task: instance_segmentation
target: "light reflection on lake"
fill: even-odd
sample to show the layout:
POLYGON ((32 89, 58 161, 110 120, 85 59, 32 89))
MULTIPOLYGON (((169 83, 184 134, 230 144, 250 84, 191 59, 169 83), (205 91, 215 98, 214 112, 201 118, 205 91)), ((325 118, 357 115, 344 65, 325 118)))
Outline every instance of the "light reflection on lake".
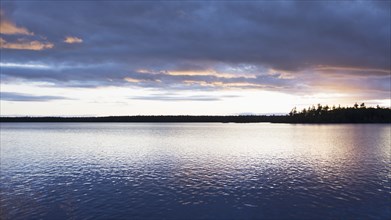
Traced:
POLYGON ((391 125, 301 125, 279 124, 179 124, 74 123, 1 123, 1 219, 16 219, 35 218, 54 219, 69 218, 94 219, 99 218, 166 219, 238 219, 259 218, 333 219, 337 218, 386 219, 391 217, 390 160, 391 125))

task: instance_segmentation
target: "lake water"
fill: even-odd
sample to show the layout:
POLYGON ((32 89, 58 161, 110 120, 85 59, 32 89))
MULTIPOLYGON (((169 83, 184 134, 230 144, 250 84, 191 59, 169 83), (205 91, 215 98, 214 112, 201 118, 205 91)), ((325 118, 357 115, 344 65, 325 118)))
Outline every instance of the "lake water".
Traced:
POLYGON ((0 219, 237 219, 391 219, 391 174, 390 164, 391 125, 302 125, 280 124, 200 124, 174 123, 161 124, 103 123, 1 123, 1 214, 0 219))

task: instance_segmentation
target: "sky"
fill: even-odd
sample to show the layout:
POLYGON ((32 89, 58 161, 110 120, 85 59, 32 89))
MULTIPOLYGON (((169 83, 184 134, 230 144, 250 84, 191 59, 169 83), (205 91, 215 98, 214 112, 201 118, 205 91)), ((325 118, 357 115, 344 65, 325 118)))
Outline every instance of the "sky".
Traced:
POLYGON ((346 106, 364 102, 368 106, 391 106, 391 48, 390 39, 391 1, 157 1, 1 1, 0 11, 1 75, 0 112, 2 116, 92 116, 115 115, 215 115, 272 114, 287 113, 295 106, 299 109, 317 104, 346 106))

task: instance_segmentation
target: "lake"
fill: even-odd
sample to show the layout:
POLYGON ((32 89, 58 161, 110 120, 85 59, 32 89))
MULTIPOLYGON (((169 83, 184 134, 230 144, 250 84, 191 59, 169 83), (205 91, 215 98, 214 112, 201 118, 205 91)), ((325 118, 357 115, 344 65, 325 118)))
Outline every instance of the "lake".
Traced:
POLYGON ((391 219, 391 171, 390 167, 391 149, 391 124, 294 125, 261 123, 257 124, 160 123, 1 123, 1 178, 0 193, 1 219, 274 219, 391 219))

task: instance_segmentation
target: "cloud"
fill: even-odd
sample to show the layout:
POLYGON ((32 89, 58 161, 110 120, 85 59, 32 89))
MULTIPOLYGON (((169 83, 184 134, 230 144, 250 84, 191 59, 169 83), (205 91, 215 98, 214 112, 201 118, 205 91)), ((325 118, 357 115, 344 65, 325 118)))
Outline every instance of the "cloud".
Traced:
POLYGON ((140 72, 137 71, 126 74, 127 76, 123 78, 123 82, 134 84, 138 86, 147 87, 179 89, 187 90, 190 89, 210 89, 214 90, 219 89, 225 89, 236 88, 247 89, 262 88, 272 90, 286 90, 295 87, 291 85, 294 79, 280 79, 280 74, 265 74, 247 77, 243 76, 234 76, 216 72, 216 73, 210 75, 201 73, 202 74, 191 73, 193 74, 183 73, 177 73, 173 74, 165 71, 161 72, 148 72, 144 71, 140 72))
POLYGON ((349 75, 358 76, 362 75, 381 76, 386 76, 391 74, 391 69, 378 69, 370 68, 350 67, 329 66, 320 66, 315 68, 314 67, 314 71, 321 73, 323 73, 333 75, 340 75, 344 76, 349 75))
POLYGON ((203 96, 198 96, 180 97, 161 96, 133 96, 135 97, 131 97, 131 99, 140 100, 144 100, 163 101, 219 101, 220 99, 215 97, 203 96))
POLYGON ((125 77, 124 80, 131 83, 137 83, 141 82, 141 80, 132 78, 130 77, 125 77))
POLYGON ((31 102, 29 101, 36 102, 42 102, 58 100, 64 100, 69 99, 61 96, 39 96, 21 93, 9 92, 1 92, 0 95, 0 100, 3 101, 12 101, 31 102))
MULTIPOLYGON (((42 42, 37 40, 23 38, 19 38, 15 41, 11 42, 9 42, 0 36, 0 48, 8 49, 23 50, 40 50, 49 49, 54 47, 53 43, 46 42, 42 42)), ((27 30, 26 28, 22 27, 18 27, 13 23, 5 18, 4 13, 1 9, 0 14, 1 19, 0 24, 0 34, 7 35, 21 35, 34 36, 34 33, 27 30)), ((39 38, 43 38, 41 35, 39 38)))
POLYGON ((50 49, 54 47, 54 44, 49 42, 42 42, 35 40, 30 41, 30 40, 23 39, 19 39, 15 42, 7 42, 5 39, 1 38, 0 39, 0 48, 8 49, 23 50, 41 50, 50 49))
POLYGON ((332 90, 360 95, 367 92, 383 97, 389 86, 384 84, 390 80, 391 59, 390 26, 390 13, 391 3, 387 1, 345 1, 339 2, 317 1, 207 2, 159 2, 159 4, 148 2, 105 2, 76 4, 72 2, 63 1, 53 3, 45 1, 45 7, 32 2, 3 2, 2 7, 16 24, 22 24, 36 33, 42 33, 54 42, 64 42, 64 36, 83 36, 83 44, 77 47, 61 44, 44 51, 39 56, 26 50, 2 50, 2 63, 40 63, 54 68, 37 69, 2 67, 2 79, 8 81, 20 79, 28 81, 50 81, 58 86, 73 87, 125 86, 179 90, 200 89, 254 89, 279 91, 291 93, 305 93, 332 90))
POLYGON ((0 11, 0 34, 9 35, 33 35, 35 34, 31 32, 26 29, 26 28, 17 26, 13 23, 7 20, 4 15, 3 11, 0 11))
POLYGON ((66 43, 71 44, 78 43, 82 43, 83 41, 82 39, 77 37, 67 36, 64 41, 66 43))
POLYGON ((333 4, 325 2, 277 2, 233 2, 211 3, 195 2, 187 4, 164 2, 158 4, 133 2, 82 4, 75 5, 65 2, 53 4, 45 3, 45 8, 32 4, 13 3, 13 7, 20 12, 27 13, 15 18, 52 38, 60 39, 74 33, 85 36, 90 36, 88 44, 81 50, 64 54, 58 58, 81 62, 99 62, 105 59, 110 62, 151 63, 152 59, 157 66, 174 61, 176 66, 184 63, 221 62, 234 64, 249 63, 281 70, 294 71, 323 65, 332 66, 359 66, 368 68, 385 69, 390 57, 385 48, 389 48, 389 14, 386 7, 381 7, 371 2, 344 2, 333 4), (351 20, 359 15, 359 21, 351 20), (98 16, 102 14, 109 16, 98 16))
MULTIPOLYGON (((0 67, 7 67, 18 68, 35 69, 46 69, 50 68, 49 66, 37 63, 6 63, 0 62, 0 67)), ((0 40, 1 42, 1 38, 0 40)))
POLYGON ((240 96, 230 95, 222 95, 218 96, 208 95, 181 95, 169 93, 162 94, 158 93, 160 94, 154 94, 143 96, 134 96, 128 97, 131 99, 140 100, 167 101, 216 101, 220 101, 227 98, 236 98, 240 96))

